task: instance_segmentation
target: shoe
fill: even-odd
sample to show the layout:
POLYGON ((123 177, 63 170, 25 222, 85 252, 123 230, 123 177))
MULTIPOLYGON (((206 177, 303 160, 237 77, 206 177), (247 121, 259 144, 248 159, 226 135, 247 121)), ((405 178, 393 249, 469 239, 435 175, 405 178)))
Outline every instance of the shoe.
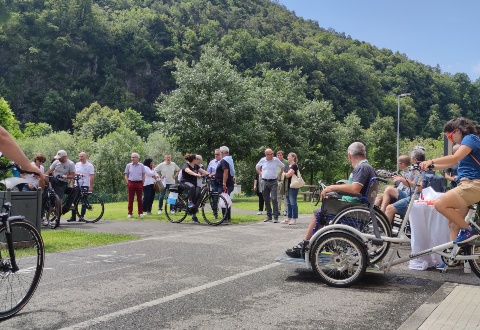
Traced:
POLYGON ((68 220, 67 218, 67 222, 74 222, 77 220, 73 218, 69 218, 68 220))
POLYGON ((193 217, 191 218, 194 223, 200 223, 197 217, 194 215, 195 216, 191 216, 193 217))
POLYGON ((170 210, 171 215, 172 214, 175 214, 175 211, 174 210, 170 210))
POLYGON ((142 214, 139 214, 139 217, 143 218, 145 216, 142 212, 142 214))
POLYGON ((304 247, 306 241, 303 241, 298 244, 290 249, 287 249, 285 252, 289 257, 294 258, 302 258, 302 251, 304 247))
POLYGON ((267 218, 262 221, 264 222, 269 222, 273 220, 269 218, 268 218, 267 218))
POLYGON ((453 242, 457 244, 460 243, 465 243, 470 241, 474 239, 478 236, 476 232, 469 226, 470 227, 464 228, 466 229, 461 229, 457 237, 453 242))
POLYGON ((147 215, 152 215, 152 212, 147 212, 147 215))
POLYGON ((262 211, 258 211, 256 214, 258 215, 262 215, 264 213, 262 211))
POLYGON ((49 224, 50 223, 46 220, 43 220, 42 223, 43 226, 48 226, 49 224))
POLYGON ((132 218, 132 216, 133 215, 129 214, 128 213, 127 218, 132 218))
POLYGON ((443 270, 446 266, 446 264, 442 262, 442 263, 436 265, 435 268, 439 270, 443 270))
POLYGON ((274 223, 278 223, 279 222, 278 219, 274 219, 273 222, 274 223))
POLYGON ((158 211, 158 214, 162 214, 162 210, 160 208, 158 211))
POLYGON ((70 210, 75 210, 75 205, 72 204, 70 207, 70 210))
POLYGON ((297 219, 291 219, 289 223, 287 224, 292 225, 296 225, 296 223, 297 219))
POLYGON ((81 222, 86 222, 86 220, 82 217, 80 217, 78 221, 81 222))
POLYGON ((188 204, 188 208, 192 208, 195 207, 195 204, 194 204, 190 202, 188 204))
POLYGON ((282 215, 285 216, 287 216, 287 211, 283 211, 282 215))
POLYGON ((279 223, 283 224, 289 224, 289 223, 291 219, 285 219, 279 223))

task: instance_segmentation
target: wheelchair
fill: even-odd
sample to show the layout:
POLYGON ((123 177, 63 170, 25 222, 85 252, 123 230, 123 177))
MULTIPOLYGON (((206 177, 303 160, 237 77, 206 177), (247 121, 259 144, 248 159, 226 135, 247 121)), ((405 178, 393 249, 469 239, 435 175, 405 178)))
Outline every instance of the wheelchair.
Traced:
MULTIPOLYGON (((322 202, 322 206, 314 212, 316 216, 316 225, 313 231, 313 234, 322 227, 335 224, 343 224, 354 228, 362 233, 380 236, 392 237, 392 228, 390 222, 383 212, 378 208, 373 206, 377 195, 378 187, 380 182, 389 182, 381 177, 372 177, 369 182, 365 195, 359 194, 351 194, 339 191, 327 193, 327 197, 322 202), (357 199, 358 203, 352 202, 348 202, 341 199, 345 196, 353 197, 357 199), (378 221, 372 222, 374 216, 378 221)), ((375 264, 384 258, 390 246, 390 242, 383 242, 382 246, 369 254, 369 264, 375 264)), ((303 258, 306 250, 314 250, 308 248, 315 245, 315 242, 311 240, 308 245, 304 244, 302 255, 303 258)))

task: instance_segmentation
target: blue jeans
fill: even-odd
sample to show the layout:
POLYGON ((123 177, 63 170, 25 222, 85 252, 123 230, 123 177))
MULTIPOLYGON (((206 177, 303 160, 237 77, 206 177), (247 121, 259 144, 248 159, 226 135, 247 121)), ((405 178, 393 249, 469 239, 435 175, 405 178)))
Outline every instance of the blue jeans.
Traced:
POLYGON ((151 185, 147 185, 143 187, 143 211, 151 213, 152 209, 153 202, 155 197, 155 190, 153 186, 154 186, 152 183, 151 185))
POLYGON ((298 188, 289 188, 286 197, 287 202, 288 206, 288 218, 297 219, 298 217, 298 209, 297 198, 299 190, 298 188))
MULTIPOLYGON (((226 216, 225 219, 227 220, 231 220, 231 207, 227 207, 229 208, 222 208, 222 215, 225 215, 226 212, 226 216)), ((217 187, 217 191, 220 195, 223 191, 223 186, 218 185, 217 187)), ((227 187, 227 193, 230 195, 232 191, 233 193, 234 187, 227 187)))

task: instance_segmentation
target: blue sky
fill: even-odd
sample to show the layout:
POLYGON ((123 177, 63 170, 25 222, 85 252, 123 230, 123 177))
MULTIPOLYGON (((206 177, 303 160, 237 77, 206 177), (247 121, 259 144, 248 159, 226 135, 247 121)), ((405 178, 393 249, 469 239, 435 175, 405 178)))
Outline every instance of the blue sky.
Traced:
POLYGON ((406 54, 408 58, 432 66, 440 65, 442 72, 452 73, 465 72, 473 82, 480 77, 480 0, 470 0, 451 1, 443 0, 406 0, 400 1, 378 0, 277 0, 296 15, 306 19, 317 20, 321 28, 332 28, 338 32, 343 32, 355 39, 368 42, 379 48, 386 48, 406 54))

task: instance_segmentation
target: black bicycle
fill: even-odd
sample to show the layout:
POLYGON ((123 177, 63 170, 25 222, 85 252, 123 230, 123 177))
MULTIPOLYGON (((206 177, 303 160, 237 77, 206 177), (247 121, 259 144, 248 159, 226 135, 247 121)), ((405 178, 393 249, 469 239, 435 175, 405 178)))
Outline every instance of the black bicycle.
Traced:
POLYGON ((79 222, 90 222, 88 223, 98 222, 103 217, 104 211, 104 202, 99 196, 94 193, 81 188, 81 183, 82 175, 76 175, 74 178, 76 185, 69 191, 69 195, 72 194, 73 198, 66 195, 63 202, 62 209, 62 214, 67 214, 70 210, 74 210, 79 218, 79 222))
MULTIPOLYGON (((33 295, 38 285, 43 271, 45 254, 43 241, 41 236, 37 229, 23 216, 9 216, 11 203, 5 202, 0 216, 0 320, 8 318, 19 312, 28 302, 33 295)), ((0 169, 3 173, 11 167, 2 165, 0 169)))
POLYGON ((170 212, 166 206, 165 208, 166 216, 171 223, 180 223, 189 215, 195 216, 195 215, 201 208, 203 220, 210 225, 218 225, 225 221, 227 215, 226 210, 228 203, 226 199, 219 193, 211 190, 211 183, 212 179, 207 178, 206 183, 202 188, 198 201, 199 201, 195 207, 188 207, 188 191, 181 189, 180 185, 170 185, 167 203, 173 206, 170 212))
POLYGON ((52 182, 55 178, 51 173, 48 177, 48 184, 45 188, 43 192, 42 199, 42 216, 44 219, 42 223, 45 226, 49 226, 52 230, 58 227, 60 223, 61 212, 62 204, 60 199, 53 189, 52 182))

